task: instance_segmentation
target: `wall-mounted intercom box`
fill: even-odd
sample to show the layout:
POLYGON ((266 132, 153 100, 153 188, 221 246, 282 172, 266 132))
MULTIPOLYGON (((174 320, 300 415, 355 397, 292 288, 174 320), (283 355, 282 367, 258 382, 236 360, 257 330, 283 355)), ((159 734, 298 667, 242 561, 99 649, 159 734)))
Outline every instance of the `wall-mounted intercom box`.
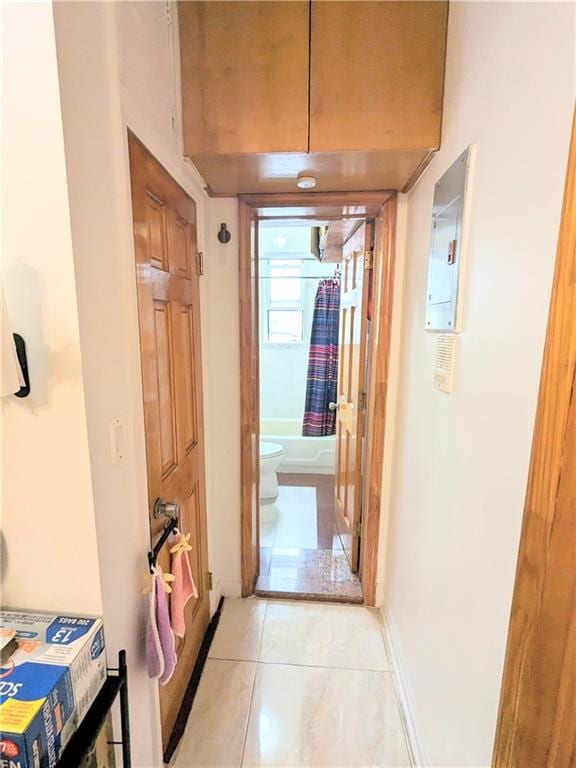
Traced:
POLYGON ((464 259, 467 224, 469 209, 469 194, 473 149, 471 145, 457 159, 444 174, 435 185, 432 215, 432 228, 429 258, 428 284, 425 326, 426 330, 442 332, 456 332, 460 330, 461 318, 461 296, 462 266, 464 259))

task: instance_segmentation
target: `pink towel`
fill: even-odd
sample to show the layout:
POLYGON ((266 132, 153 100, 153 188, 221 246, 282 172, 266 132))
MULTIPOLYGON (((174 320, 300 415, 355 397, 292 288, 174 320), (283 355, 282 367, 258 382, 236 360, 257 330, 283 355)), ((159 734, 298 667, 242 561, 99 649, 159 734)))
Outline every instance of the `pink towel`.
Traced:
POLYGON ((171 580, 169 575, 165 576, 159 567, 154 569, 151 579, 149 594, 150 592, 146 631, 146 656, 148 673, 150 678, 159 678, 160 683, 164 685, 171 679, 176 665, 175 639, 170 623, 167 594, 170 590, 166 580, 171 580))
POLYGON ((171 623, 174 634, 183 639, 186 629, 184 608, 191 597, 198 598, 198 593, 193 578, 188 553, 192 548, 189 544, 190 534, 185 535, 178 532, 176 536, 176 543, 171 547, 172 559, 171 568, 174 579, 170 602, 171 616, 171 623))

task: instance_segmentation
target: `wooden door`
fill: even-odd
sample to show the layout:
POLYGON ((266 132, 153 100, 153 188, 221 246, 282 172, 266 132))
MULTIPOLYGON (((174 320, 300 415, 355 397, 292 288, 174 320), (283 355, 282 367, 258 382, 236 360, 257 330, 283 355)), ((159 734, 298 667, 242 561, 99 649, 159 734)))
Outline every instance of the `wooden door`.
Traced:
POLYGON ((565 768, 576 765, 576 391, 576 120, 573 130, 538 404, 510 624, 493 761, 496 768, 565 768))
POLYGON ((310 130, 310 151, 336 152, 344 150, 422 150, 439 148, 440 138, 448 8, 448 3, 443 1, 354 0, 346 2, 311 0, 310 130))
POLYGON ((343 254, 341 293, 336 438, 337 444, 335 495, 337 528, 352 571, 358 571, 362 482, 362 467, 366 370, 366 351, 368 323, 368 301, 370 282, 370 264, 366 262, 366 255, 371 253, 372 224, 363 224, 344 247, 343 254))
POLYGON ((178 4, 179 8, 184 143, 185 153, 190 156, 217 153, 307 152, 308 148, 309 6, 307 0, 248 0, 243 2, 215 0, 189 0, 178 4))
MULTIPOLYGON (((180 503, 180 530, 191 535, 191 565, 199 596, 187 603, 185 640, 177 640, 178 665, 170 682, 160 688, 161 719, 163 743, 165 748, 182 702, 209 619, 209 587, 208 580, 200 335, 199 286, 198 282, 195 204, 134 136, 130 135, 129 142, 134 236, 135 244, 145 424, 151 543, 157 539, 166 521, 153 516, 153 507, 157 498, 180 503)), ((158 561, 165 571, 170 571, 168 547, 164 546, 158 561)))

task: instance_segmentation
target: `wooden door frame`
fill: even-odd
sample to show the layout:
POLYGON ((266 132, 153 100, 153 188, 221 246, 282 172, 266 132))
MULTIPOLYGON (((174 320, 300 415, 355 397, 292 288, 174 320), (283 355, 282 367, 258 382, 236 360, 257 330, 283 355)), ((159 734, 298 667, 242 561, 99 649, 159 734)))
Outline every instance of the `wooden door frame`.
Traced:
POLYGON ((573 689, 576 670, 576 640, 573 617, 576 604, 576 554, 574 540, 576 524, 575 505, 576 423, 576 110, 574 116, 545 346, 517 566, 492 763, 495 768, 510 768, 518 766, 573 766, 576 743, 573 727, 576 705, 573 689))
POLYGON ((241 573, 242 597, 253 594, 259 568, 258 495, 259 447, 258 327, 253 318, 258 318, 258 281, 257 266, 252 263, 251 233, 253 223, 260 218, 275 218, 272 209, 300 209, 300 214, 292 213, 290 218, 328 218, 327 211, 333 210, 334 218, 349 217, 373 218, 375 222, 373 269, 372 323, 369 350, 368 410, 365 463, 363 473, 360 574, 363 585, 365 605, 375 605, 381 498, 392 307, 396 214, 396 191, 345 192, 299 193, 248 195, 239 195, 240 359, 241 428, 241 573))

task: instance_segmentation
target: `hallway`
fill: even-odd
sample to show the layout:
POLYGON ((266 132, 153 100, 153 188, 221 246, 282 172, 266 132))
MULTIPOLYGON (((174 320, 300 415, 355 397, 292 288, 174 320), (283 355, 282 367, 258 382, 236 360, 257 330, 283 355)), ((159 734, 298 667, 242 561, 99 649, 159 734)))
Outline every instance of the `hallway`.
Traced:
POLYGON ((175 768, 201 768, 241 766, 325 766, 335 768, 377 766, 397 768, 411 764, 395 689, 377 612, 366 607, 273 601, 254 599, 226 599, 185 732, 174 763, 175 768))

